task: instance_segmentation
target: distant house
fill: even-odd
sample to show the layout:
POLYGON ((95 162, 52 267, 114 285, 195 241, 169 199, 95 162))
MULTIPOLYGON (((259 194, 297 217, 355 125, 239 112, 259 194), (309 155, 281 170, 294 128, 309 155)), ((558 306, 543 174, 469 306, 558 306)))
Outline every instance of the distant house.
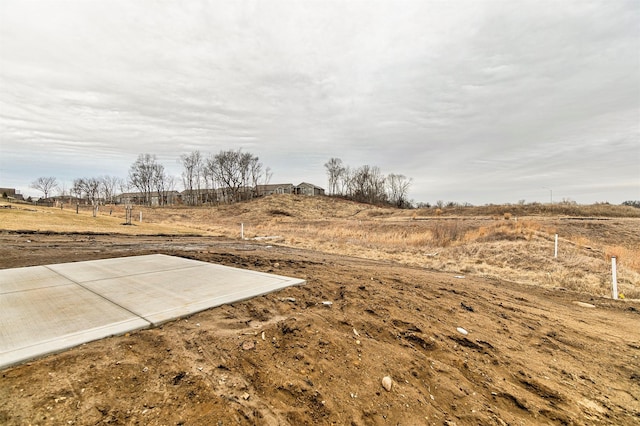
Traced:
POLYGON ((322 188, 312 184, 304 182, 302 182, 294 188, 294 193, 302 195, 315 196, 325 195, 325 190, 322 188))
POLYGON ((263 196, 275 194, 292 194, 314 196, 321 195, 325 195, 324 189, 315 185, 304 182, 296 186, 289 183, 279 184, 257 185, 256 190, 257 196, 263 196))
POLYGON ((256 190, 258 196, 263 196, 275 194, 290 194, 294 193, 294 185, 289 183, 283 184, 277 184, 257 185, 256 190))
POLYGON ((24 201, 24 199, 23 195, 17 192, 15 188, 0 188, 0 195, 3 199, 7 199, 11 201, 15 201, 17 200, 24 201))
POLYGON ((114 199, 116 204, 134 205, 141 204, 145 204, 145 194, 140 192, 131 192, 127 193, 122 193, 115 196, 114 199))

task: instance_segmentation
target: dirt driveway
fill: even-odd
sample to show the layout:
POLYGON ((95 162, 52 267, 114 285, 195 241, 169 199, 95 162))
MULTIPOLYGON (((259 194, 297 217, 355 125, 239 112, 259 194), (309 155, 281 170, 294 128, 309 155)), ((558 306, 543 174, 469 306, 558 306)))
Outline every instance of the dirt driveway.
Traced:
POLYGON ((97 341, 0 372, 0 424, 17 425, 31 424, 252 425, 351 424, 355 425, 600 424, 640 424, 640 303, 596 298, 559 289, 551 290, 480 278, 464 277, 400 265, 268 245, 199 237, 136 237, 109 235, 0 233, 0 268, 6 268, 144 254, 162 253, 307 279, 307 284, 239 303, 212 309, 159 327, 97 341), (393 379, 390 392, 381 385, 385 375, 393 379))

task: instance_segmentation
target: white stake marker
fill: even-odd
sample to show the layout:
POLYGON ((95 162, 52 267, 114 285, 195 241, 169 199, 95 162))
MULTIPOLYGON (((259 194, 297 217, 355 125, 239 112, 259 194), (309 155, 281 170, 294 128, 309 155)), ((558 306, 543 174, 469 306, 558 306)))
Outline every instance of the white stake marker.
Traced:
POLYGON ((612 256, 611 260, 612 264, 612 295, 613 299, 618 299, 617 278, 617 274, 616 257, 612 256))

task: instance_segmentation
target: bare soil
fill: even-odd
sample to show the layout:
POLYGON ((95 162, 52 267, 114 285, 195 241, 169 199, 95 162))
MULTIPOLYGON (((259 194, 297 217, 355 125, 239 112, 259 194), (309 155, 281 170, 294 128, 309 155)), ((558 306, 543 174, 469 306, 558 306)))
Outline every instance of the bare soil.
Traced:
POLYGON ((558 289, 548 289, 471 276, 460 276, 384 261, 367 260, 275 245, 268 242, 242 242, 222 238, 2 232, 0 236, 0 268, 7 268, 154 253, 162 253, 306 279, 306 284, 242 302, 215 308, 154 328, 98 341, 0 371, 0 425, 124 424, 159 425, 295 425, 314 424, 371 425, 640 424, 640 302, 619 301, 558 289), (394 381, 390 392, 380 384, 386 375, 394 381))

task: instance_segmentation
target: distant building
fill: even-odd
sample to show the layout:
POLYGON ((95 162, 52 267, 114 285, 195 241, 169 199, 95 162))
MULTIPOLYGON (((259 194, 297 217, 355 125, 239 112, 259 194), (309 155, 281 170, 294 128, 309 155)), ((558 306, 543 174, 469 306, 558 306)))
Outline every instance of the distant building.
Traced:
POLYGON ((258 196, 263 196, 275 194, 290 194, 294 193, 294 185, 290 183, 286 183, 284 184, 277 184, 257 185, 256 190, 258 196))
POLYGON ((0 188, 0 195, 3 199, 7 199, 11 201, 24 201, 24 199, 23 195, 18 192, 15 188, 0 188))
POLYGON ((313 196, 325 195, 325 189, 309 183, 303 182, 296 186, 289 183, 283 184, 279 184, 257 185, 257 189, 256 191, 258 196, 263 196, 275 194, 293 194, 313 196))
POLYGON ((325 190, 322 188, 312 184, 303 182, 294 188, 294 193, 296 194, 312 196, 318 196, 325 195, 325 190))

